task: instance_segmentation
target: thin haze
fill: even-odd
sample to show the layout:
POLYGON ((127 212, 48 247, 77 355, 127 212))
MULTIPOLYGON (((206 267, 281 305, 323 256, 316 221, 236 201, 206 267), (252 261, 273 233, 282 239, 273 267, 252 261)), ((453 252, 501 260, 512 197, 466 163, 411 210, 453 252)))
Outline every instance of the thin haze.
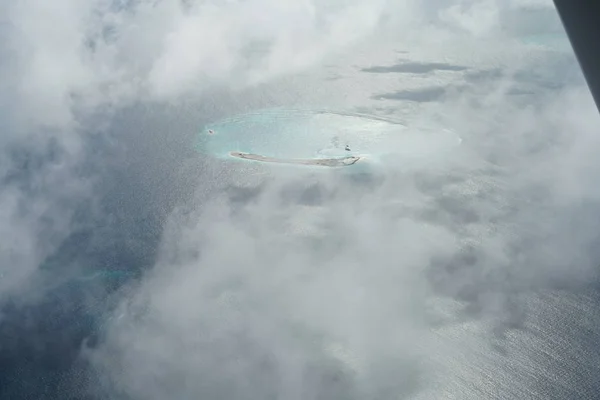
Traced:
MULTIPOLYGON (((1 367, 24 380, 40 382, 31 365, 49 363, 63 374, 46 394, 132 399, 199 398, 261 399, 470 398, 584 397, 592 393, 597 362, 566 334, 558 342, 575 360, 569 369, 553 358, 541 367, 539 354, 546 342, 530 332, 548 328, 544 296, 577 295, 595 283, 600 192, 596 183, 599 117, 571 52, 529 43, 523 38, 565 36, 550 1, 375 0, 121 1, 28 0, 0 5, 1 144, 0 171, 0 301, 8 305, 0 316, 0 332, 13 335, 0 345, 1 367), (294 172, 203 159, 192 150, 194 136, 205 123, 246 110, 284 105, 328 106, 401 118, 415 136, 421 127, 451 129, 463 138, 460 149, 408 164, 396 159, 369 180, 335 173, 294 172), (67 344, 63 325, 47 323, 30 339, 15 339, 18 328, 31 332, 14 315, 47 303, 51 292, 58 319, 94 314, 100 334, 78 334, 79 342, 67 344), (90 283, 84 294, 53 290, 70 278, 108 269, 134 275, 121 287, 90 283), (20 346, 31 352, 32 364, 12 360, 20 346), (583 378, 570 375, 573 367, 587 370, 583 378)), ((13 399, 37 391, 11 380, 4 394, 13 399)), ((43 310, 30 318, 44 320, 43 310)))

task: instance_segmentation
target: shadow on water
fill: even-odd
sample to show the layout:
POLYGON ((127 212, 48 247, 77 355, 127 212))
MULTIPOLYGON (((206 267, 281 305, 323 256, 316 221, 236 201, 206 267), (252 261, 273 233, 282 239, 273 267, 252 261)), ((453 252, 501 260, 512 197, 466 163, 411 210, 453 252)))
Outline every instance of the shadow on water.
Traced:
POLYGON ((372 98, 376 100, 392 100, 401 101, 405 100, 417 102, 433 102, 442 99, 447 93, 447 88, 443 87, 428 87, 428 88, 409 90, 403 90, 391 93, 386 93, 373 96, 372 98))
POLYGON ((411 62, 407 62, 389 66, 375 66, 367 68, 364 68, 360 71, 372 73, 402 73, 425 74, 437 71, 446 71, 459 72, 467 70, 468 68, 464 66, 442 63, 411 62))

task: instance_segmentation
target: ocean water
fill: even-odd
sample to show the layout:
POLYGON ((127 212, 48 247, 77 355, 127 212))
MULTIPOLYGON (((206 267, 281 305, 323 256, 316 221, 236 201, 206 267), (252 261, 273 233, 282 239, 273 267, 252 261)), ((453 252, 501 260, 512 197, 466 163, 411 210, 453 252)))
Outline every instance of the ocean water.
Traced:
POLYGON ((95 201, 78 204, 77 228, 43 264, 31 285, 33 295, 5 300, 0 311, 0 397, 8 399, 392 399, 593 399, 600 393, 600 315, 597 270, 597 219, 600 209, 590 185, 595 177, 593 154, 598 116, 571 54, 526 46, 506 50, 479 43, 477 58, 464 43, 428 51, 393 41, 370 44, 303 74, 239 92, 212 93, 167 107, 137 105, 112 116, 108 136, 89 135, 88 168, 100 171, 94 190, 95 201), (332 146, 335 136, 361 155, 394 155, 369 173, 377 179, 358 180, 334 170, 294 169, 230 160, 226 153, 235 150, 289 158, 315 157, 332 146), (416 149, 429 150, 415 162, 416 149), (209 128, 216 134, 200 144, 209 128))

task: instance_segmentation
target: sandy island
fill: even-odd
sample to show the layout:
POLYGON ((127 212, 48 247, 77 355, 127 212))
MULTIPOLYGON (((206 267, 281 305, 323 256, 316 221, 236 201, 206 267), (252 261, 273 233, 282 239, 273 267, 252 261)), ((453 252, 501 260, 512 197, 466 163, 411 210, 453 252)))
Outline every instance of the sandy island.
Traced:
POLYGON ((286 164, 307 165, 314 166, 337 167, 349 166, 355 164, 361 157, 352 156, 337 158, 309 159, 285 159, 269 157, 247 153, 237 152, 229 152, 232 157, 257 161, 266 162, 286 164))

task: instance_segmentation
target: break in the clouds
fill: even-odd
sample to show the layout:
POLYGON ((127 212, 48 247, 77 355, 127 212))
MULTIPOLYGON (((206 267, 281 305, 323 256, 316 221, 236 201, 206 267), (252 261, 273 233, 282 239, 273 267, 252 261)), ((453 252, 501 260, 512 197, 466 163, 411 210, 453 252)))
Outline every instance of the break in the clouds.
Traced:
MULTIPOLYGON (((17 398, 28 390, 24 380, 41 383, 40 371, 53 368, 53 390, 115 398, 145 399, 184 398, 431 398, 435 388, 468 394, 512 393, 520 399, 538 388, 527 377, 540 375, 539 368, 526 362, 535 352, 518 340, 545 347, 544 338, 527 336, 533 318, 542 318, 534 296, 554 288, 580 288, 595 276, 597 196, 595 182, 598 116, 572 55, 539 40, 562 32, 550 1, 269 1, 27 1, 1 5, 2 139, 0 203, 0 300, 9 299, 0 327, 14 339, 1 349, 6 393, 17 398), (386 114, 404 122, 403 136, 423 138, 422 132, 448 128, 463 139, 459 148, 408 164, 399 162, 368 176, 288 171, 206 158, 190 150, 200 127, 244 110, 298 104, 386 114), (95 284, 95 271, 134 272, 127 285, 95 284), (369 74, 368 67, 399 65, 398 50, 414 73, 369 74), (467 384, 482 381, 478 372, 506 377, 493 388, 467 384), (47 335, 33 335, 18 315, 30 315, 47 335), (94 318, 94 329, 65 317, 64 304, 70 304, 69 317, 94 318), (324 64, 338 79, 325 81, 324 64), (523 357, 516 372, 509 356, 523 357), (30 314, 18 310, 44 304, 30 314), (65 279, 86 272, 74 282, 65 279)), ((549 360, 558 377, 568 367, 549 360)), ((582 357, 578 369, 594 364, 592 359, 582 357)))

